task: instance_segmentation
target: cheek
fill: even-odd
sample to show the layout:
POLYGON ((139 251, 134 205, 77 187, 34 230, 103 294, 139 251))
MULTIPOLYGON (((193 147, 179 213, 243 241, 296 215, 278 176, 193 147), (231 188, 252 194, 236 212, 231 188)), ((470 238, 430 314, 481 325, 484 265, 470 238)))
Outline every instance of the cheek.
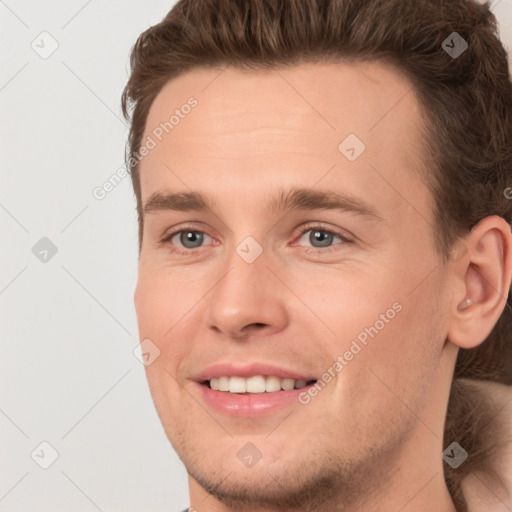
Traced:
POLYGON ((178 321, 183 315, 178 306, 180 294, 173 292, 174 287, 157 272, 139 273, 139 277, 134 298, 140 340, 150 339, 158 348, 160 354, 152 363, 144 367, 149 388, 155 408, 163 425, 176 421, 177 412, 181 406, 176 400, 170 400, 169 397, 180 397, 179 385, 176 381, 177 367, 182 357, 180 353, 180 345, 173 342, 173 334, 183 325, 178 321))
POLYGON ((156 281, 146 280, 140 277, 136 287, 135 302, 139 334, 139 338, 143 344, 148 339, 158 347, 159 355, 152 363, 144 367, 150 391, 156 408, 159 414, 162 413, 165 400, 165 389, 172 388, 174 381, 171 377, 176 373, 173 362, 178 359, 176 354, 172 353, 174 346, 166 341, 172 333, 167 334, 172 324, 172 305, 169 301, 165 288, 156 281))
MULTIPOLYGON (((393 280, 386 269, 365 267, 357 262, 346 268, 321 267, 308 272, 297 273, 288 277, 289 281, 294 283, 293 290, 296 296, 301 299, 322 323, 330 329, 329 337, 338 345, 350 340, 377 322, 380 331, 384 325, 381 316, 385 316, 387 321, 392 320, 399 315, 395 309, 399 306, 401 293, 396 283, 392 288, 388 282, 395 282, 400 280, 393 280)), ((303 312, 298 318, 298 324, 305 322, 303 312)), ((297 307, 304 309, 302 302, 297 307)))
MULTIPOLYGON (((153 273, 149 270, 139 268, 138 278, 134 298, 134 302, 140 331, 142 331, 153 322, 162 317, 162 312, 165 306, 161 303, 164 296, 164 291, 155 278, 153 273)), ((141 337, 150 333, 140 332, 141 337)))
POLYGON ((407 396, 413 402, 417 401, 434 379, 444 341, 442 330, 442 320, 439 316, 438 311, 439 307, 437 301, 428 293, 420 293, 401 298, 400 302, 402 309, 369 343, 365 353, 367 370, 372 372, 369 382, 373 389, 373 397, 392 391, 407 402, 407 396))
MULTIPOLYGON (((428 394, 437 373, 439 341, 442 337, 432 321, 432 305, 420 300, 403 300, 403 309, 373 337, 369 335, 366 340, 366 345, 358 343, 361 348, 342 371, 334 391, 334 410, 333 415, 345 419, 347 432, 352 432, 354 441, 364 446, 371 446, 374 436, 394 436, 408 428, 415 420, 410 410, 416 411, 419 416, 428 398, 428 394), (368 429, 362 429, 360 425, 367 425, 368 429)), ((333 355, 341 352, 333 350, 333 355)), ((352 342, 348 341, 347 350, 352 342)))
POLYGON ((146 375, 155 401, 163 393, 177 394, 179 390, 175 379, 181 380, 180 369, 190 350, 190 344, 182 341, 192 339, 198 327, 198 317, 201 298, 205 292, 198 284, 183 278, 182 274, 175 271, 171 274, 161 269, 153 269, 140 272, 134 299, 140 340, 150 339, 160 349, 159 357, 152 363, 145 367, 146 375))
POLYGON ((197 296, 201 291, 194 289, 193 283, 180 281, 175 271, 172 277, 168 272, 159 269, 153 269, 142 272, 140 270, 134 300, 141 339, 146 337, 164 340, 172 336, 174 329, 181 328, 181 324, 187 313, 198 301, 197 296))
POLYGON ((418 381, 424 381, 435 369, 436 359, 440 354, 444 342, 443 333, 444 320, 440 314, 441 300, 437 295, 440 285, 440 276, 433 274, 430 281, 426 281, 411 293, 414 288, 412 281, 417 280, 417 274, 410 273, 410 280, 404 266, 403 273, 384 268, 378 269, 368 269, 357 272, 318 273, 305 279, 297 279, 296 295, 307 297, 308 307, 329 327, 330 333, 320 342, 328 353, 332 364, 342 355, 347 365, 341 370, 344 376, 340 381, 343 385, 368 391, 371 386, 373 392, 382 391, 383 383, 375 382, 377 378, 369 373, 370 369, 386 382, 407 394, 407 388, 413 389, 418 381))

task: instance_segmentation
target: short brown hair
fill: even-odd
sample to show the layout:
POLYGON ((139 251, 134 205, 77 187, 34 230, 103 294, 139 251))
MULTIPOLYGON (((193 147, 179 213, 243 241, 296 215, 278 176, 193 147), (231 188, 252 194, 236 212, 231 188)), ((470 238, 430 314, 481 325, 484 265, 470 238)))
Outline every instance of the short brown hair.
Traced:
MULTIPOLYGON (((162 21, 141 34, 130 53, 131 75, 122 95, 122 114, 131 121, 126 159, 136 196, 139 225, 139 252, 143 237, 143 218, 138 158, 134 158, 140 147, 149 110, 156 96, 168 81, 192 69, 230 66, 241 69, 269 69, 306 62, 346 60, 361 61, 379 60, 388 63, 409 80, 422 108, 426 130, 424 144, 430 161, 424 163, 424 177, 433 195, 435 226, 433 234, 438 252, 448 261, 455 242, 486 216, 496 215, 512 220, 512 201, 504 194, 512 184, 512 85, 506 51, 499 39, 496 20, 488 2, 482 5, 474 0, 250 0, 180 0, 162 21), (456 59, 443 49, 443 43, 454 31, 468 43, 467 49, 456 59)), ((457 471, 445 464, 445 480, 458 510, 467 510, 461 491, 461 480, 473 471, 491 472, 491 457, 500 447, 492 444, 492 415, 485 398, 461 379, 465 378, 489 380, 506 384, 512 384, 512 307, 509 293, 507 307, 488 339, 476 349, 459 350, 446 418, 444 446, 456 440, 470 455, 457 471)))

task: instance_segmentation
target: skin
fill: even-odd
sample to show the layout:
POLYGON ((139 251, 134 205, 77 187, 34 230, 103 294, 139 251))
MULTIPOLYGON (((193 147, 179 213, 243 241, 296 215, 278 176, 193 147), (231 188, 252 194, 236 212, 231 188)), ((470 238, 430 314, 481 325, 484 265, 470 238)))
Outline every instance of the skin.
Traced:
POLYGON ((190 506, 200 512, 334 510, 392 512, 455 511, 443 478, 442 437, 451 380, 458 348, 476 346, 484 340, 503 311, 505 291, 510 284, 512 268, 510 227, 499 217, 487 217, 469 235, 459 256, 444 264, 434 245, 432 196, 421 178, 422 155, 421 113, 411 85, 395 71, 380 62, 302 64, 270 71, 195 69, 169 82, 156 97, 148 116, 145 137, 192 95, 199 103, 141 162, 141 190, 143 203, 156 191, 197 192, 210 196, 215 204, 204 212, 157 211, 146 214, 135 301, 141 340, 150 338, 162 354, 145 369, 154 403, 168 438, 189 472, 190 506), (260 418, 230 418, 209 408, 202 400, 192 377, 206 366, 219 362, 266 362, 320 377, 349 347, 359 333, 376 322, 396 302, 403 308, 307 406, 297 403, 260 418), (268 211, 266 201, 278 189, 296 186, 358 196, 379 212, 382 222, 350 212, 299 209, 278 214, 268 211), (202 245, 192 249, 182 246, 179 235, 162 245, 160 239, 187 223, 205 234, 202 245), (299 230, 310 223, 352 236, 351 243, 334 236, 329 250, 299 230), (337 148, 351 132, 364 142, 366 150, 352 163, 337 148), (248 235, 256 239, 264 252, 252 263, 247 263, 235 250, 248 235), (254 467, 243 466, 236 453, 249 441, 263 454, 254 467), (458 307, 469 296, 474 303, 464 310, 458 307))

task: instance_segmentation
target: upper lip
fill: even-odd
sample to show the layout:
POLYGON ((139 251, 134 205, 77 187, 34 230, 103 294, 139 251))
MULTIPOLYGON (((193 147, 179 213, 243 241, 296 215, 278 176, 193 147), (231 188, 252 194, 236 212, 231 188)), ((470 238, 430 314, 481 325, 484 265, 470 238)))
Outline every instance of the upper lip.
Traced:
POLYGON ((237 376, 247 378, 253 376, 276 376, 282 378, 290 378, 296 380, 317 380, 316 378, 302 372, 270 364, 256 362, 249 364, 223 363, 218 363, 207 367, 195 376, 194 380, 201 382, 224 376, 237 376))

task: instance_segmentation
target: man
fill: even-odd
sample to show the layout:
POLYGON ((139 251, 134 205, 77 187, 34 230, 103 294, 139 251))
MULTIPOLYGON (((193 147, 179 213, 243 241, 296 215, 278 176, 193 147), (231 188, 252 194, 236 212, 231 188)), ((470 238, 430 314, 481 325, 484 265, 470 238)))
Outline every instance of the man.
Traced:
POLYGON ((498 499, 492 510, 509 505, 504 469, 485 455, 506 448, 489 396, 463 377, 498 383, 505 399, 510 381, 510 306, 507 302, 512 276, 512 202, 507 191, 512 183, 512 87, 506 59, 489 6, 467 0, 378 0, 180 0, 162 22, 142 33, 132 52, 132 73, 123 95, 123 114, 133 107, 128 155, 139 215, 140 266, 135 298, 140 337, 161 354, 145 368, 153 399, 168 438, 189 474, 190 510, 205 512, 321 511, 440 512, 468 510, 463 482, 472 475, 498 499))

